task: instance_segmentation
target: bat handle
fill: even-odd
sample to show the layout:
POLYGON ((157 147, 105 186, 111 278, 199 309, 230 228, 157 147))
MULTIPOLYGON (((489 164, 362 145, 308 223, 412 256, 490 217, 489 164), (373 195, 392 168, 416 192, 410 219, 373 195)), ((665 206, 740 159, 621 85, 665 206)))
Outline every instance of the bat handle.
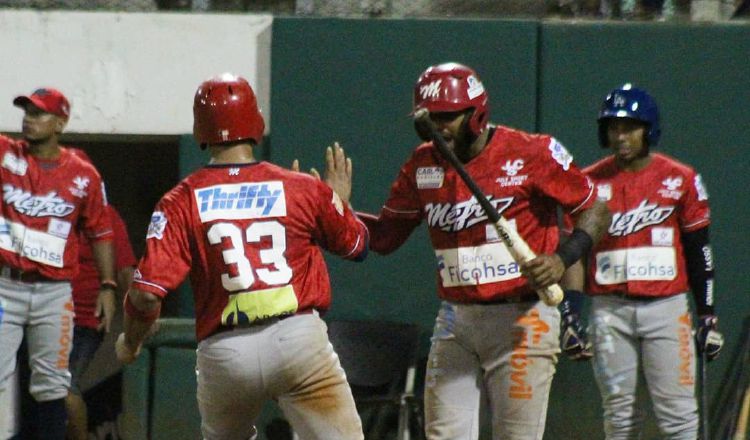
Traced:
POLYGON ((539 289, 538 288, 537 293, 542 301, 549 306, 557 306, 563 299, 564 294, 562 289, 558 284, 554 284, 545 288, 539 289))

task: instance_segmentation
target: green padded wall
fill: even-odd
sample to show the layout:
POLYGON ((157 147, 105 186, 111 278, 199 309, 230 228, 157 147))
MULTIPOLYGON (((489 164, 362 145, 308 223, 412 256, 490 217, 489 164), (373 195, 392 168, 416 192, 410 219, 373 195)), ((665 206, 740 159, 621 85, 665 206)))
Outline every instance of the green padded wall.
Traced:
MULTIPOLYGON (((492 99, 494 119, 533 130, 536 114, 536 60, 537 26, 533 21, 432 21, 275 18, 273 26, 271 110, 272 130, 271 160, 280 164, 289 164, 298 157, 304 170, 312 166, 322 170, 324 147, 338 140, 354 160, 353 207, 370 212, 378 212, 400 168, 418 142, 409 114, 411 110, 413 86, 420 73, 430 65, 448 61, 462 62, 475 68, 483 79, 492 99)), ((435 290, 434 256, 424 227, 420 227, 403 247, 387 258, 372 254, 366 262, 359 264, 328 258, 334 292, 334 302, 329 316, 352 318, 371 318, 418 322, 429 334, 438 306, 435 290)))
MULTIPOLYGON (((540 130, 552 133, 561 138, 580 164, 588 164, 609 152, 597 147, 596 116, 600 105, 608 91, 628 81, 647 89, 659 103, 662 119, 662 137, 658 150, 694 165, 703 176, 711 196, 712 216, 711 236, 715 254, 717 277, 716 293, 721 327, 727 338, 724 354, 709 366, 709 395, 713 398, 728 369, 732 352, 736 347, 742 319, 750 314, 750 297, 747 286, 750 282, 750 234, 746 231, 750 210, 747 194, 750 183, 750 125, 747 121, 747 104, 750 100, 750 27, 735 25, 673 25, 662 23, 638 24, 544 23, 542 27, 540 53, 540 130)), ((570 375, 559 374, 555 386, 570 387, 569 379, 586 394, 595 389, 591 380, 590 368, 571 368, 570 375)))

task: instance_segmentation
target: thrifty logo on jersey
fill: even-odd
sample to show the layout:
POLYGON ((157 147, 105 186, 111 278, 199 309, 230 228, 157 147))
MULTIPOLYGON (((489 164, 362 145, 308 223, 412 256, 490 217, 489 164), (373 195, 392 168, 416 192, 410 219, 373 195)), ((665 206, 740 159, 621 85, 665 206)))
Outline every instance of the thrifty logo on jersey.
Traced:
POLYGON ((513 161, 509 160, 500 168, 506 173, 507 177, 501 177, 496 179, 496 181, 501 187, 518 186, 522 185, 528 177, 527 175, 518 175, 518 173, 524 166, 524 161, 521 159, 517 159, 513 161))
POLYGON ((672 199, 679 200, 682 195, 682 191, 676 190, 682 185, 683 181, 681 177, 677 176, 678 177, 668 177, 662 181, 662 185, 665 187, 658 190, 659 195, 663 197, 672 199))
POLYGON ((63 257, 66 243, 66 239, 58 237, 48 233, 31 229, 20 223, 13 222, 1 217, 0 218, 0 248, 19 255, 30 260, 58 268, 63 267, 63 257))
POLYGON ((557 139, 552 138, 548 147, 552 154, 553 159, 562 166, 563 170, 567 171, 570 167, 570 165, 573 161, 573 157, 561 143, 556 140, 557 139))
POLYGON ((64 217, 73 212, 76 206, 70 203, 58 196, 56 192, 52 191, 45 195, 34 195, 10 184, 3 184, 3 201, 7 204, 12 206, 15 210, 21 214, 33 217, 44 217, 48 216, 59 217, 64 217))
POLYGON ((3 158, 2 167, 7 169, 14 174, 21 176, 23 176, 26 174, 28 167, 28 162, 23 158, 17 156, 10 152, 6 152, 3 158))
POLYGON ((269 181, 267 182, 217 185, 205 188, 199 188, 194 191, 201 221, 206 222, 218 219, 244 219, 274 217, 282 217, 286 215, 286 204, 283 183, 279 181, 269 181))
MULTIPOLYGON (((456 232, 470 227, 487 219, 487 215, 475 198, 475 196, 466 201, 460 202, 454 205, 450 203, 430 203, 425 206, 425 210, 428 227, 436 227, 446 232, 456 232)), ((487 198, 491 205, 501 214, 510 206, 513 201, 513 197, 509 197, 500 199, 493 199, 493 196, 488 195, 487 198)))
POLYGON ((649 204, 645 198, 637 207, 629 211, 622 213, 617 212, 613 213, 611 225, 608 232, 613 236, 623 236, 637 232, 649 226, 663 223, 674 211, 674 206, 666 206, 662 207, 655 203, 649 204))
POLYGON ((444 175, 444 169, 441 167, 419 167, 416 171, 416 181, 418 189, 435 189, 443 187, 444 175))
POLYGON ((598 283, 604 285, 620 284, 630 281, 662 281, 676 279, 677 273, 675 251, 674 247, 642 247, 625 249, 596 253, 596 271, 595 278, 598 283))

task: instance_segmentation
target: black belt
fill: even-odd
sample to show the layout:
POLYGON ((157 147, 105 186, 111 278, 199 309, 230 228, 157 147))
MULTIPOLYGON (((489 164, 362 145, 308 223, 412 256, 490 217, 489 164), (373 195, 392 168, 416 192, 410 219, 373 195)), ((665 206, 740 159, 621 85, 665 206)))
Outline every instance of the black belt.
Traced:
POLYGON ((486 301, 481 301, 477 304, 495 305, 493 304, 511 304, 524 303, 535 302, 539 300, 539 296, 535 293, 525 293, 527 294, 518 295, 503 297, 486 301))
POLYGON ((36 271, 24 271, 14 267, 8 266, 0 266, 0 276, 16 281, 27 282, 25 283, 43 282, 56 281, 43 275, 36 271))
POLYGON ((225 325, 220 325, 213 334, 249 328, 265 325, 277 322, 294 316, 314 313, 315 309, 305 309, 292 314, 288 314, 259 319, 253 321, 248 323, 243 323, 229 326, 225 325))
POLYGON ((628 293, 620 292, 615 292, 613 295, 623 299, 635 301, 646 301, 646 302, 658 300, 666 298, 665 296, 657 296, 632 294, 628 293))

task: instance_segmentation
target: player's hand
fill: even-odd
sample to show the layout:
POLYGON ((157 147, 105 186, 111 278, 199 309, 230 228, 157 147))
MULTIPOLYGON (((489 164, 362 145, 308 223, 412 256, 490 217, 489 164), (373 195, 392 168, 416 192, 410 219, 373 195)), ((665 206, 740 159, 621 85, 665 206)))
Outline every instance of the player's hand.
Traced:
POLYGON ((114 289, 100 289, 96 305, 95 316, 100 320, 97 330, 101 331, 110 332, 112 321, 116 311, 116 294, 114 289))
POLYGON ((585 328, 580 317, 580 310, 575 310, 574 303, 568 296, 568 292, 560 305, 561 319, 561 325, 560 344, 562 352, 570 359, 576 361, 590 359, 593 355, 591 343, 588 340, 585 328))
POLYGON ((344 150, 337 141, 333 146, 326 149, 325 159, 326 163, 326 169, 324 175, 324 180, 339 196, 345 204, 349 203, 352 189, 352 162, 350 158, 346 157, 344 150))
MULTIPOLYGON (((292 163, 291 170, 296 172, 300 172, 299 160, 298 159, 294 159, 292 163)), ((320 175, 318 171, 314 168, 310 168, 309 174, 319 180, 320 180, 320 175)))
POLYGON ((561 258, 556 254, 546 255, 548 254, 542 254, 533 259, 520 264, 522 273, 527 279, 532 288, 536 290, 547 287, 551 285, 559 282, 563 275, 565 268, 561 258))
POLYGON ((718 318, 714 315, 704 315, 699 317, 696 335, 697 346, 699 353, 705 353, 707 361, 710 361, 716 358, 723 347, 724 339, 723 335, 717 330, 718 318))
POLYGON ((133 363, 137 358, 140 353, 141 349, 141 344, 134 348, 129 345, 126 341, 125 335, 124 333, 120 333, 115 343, 115 350, 117 358, 121 363, 128 364, 133 363))

